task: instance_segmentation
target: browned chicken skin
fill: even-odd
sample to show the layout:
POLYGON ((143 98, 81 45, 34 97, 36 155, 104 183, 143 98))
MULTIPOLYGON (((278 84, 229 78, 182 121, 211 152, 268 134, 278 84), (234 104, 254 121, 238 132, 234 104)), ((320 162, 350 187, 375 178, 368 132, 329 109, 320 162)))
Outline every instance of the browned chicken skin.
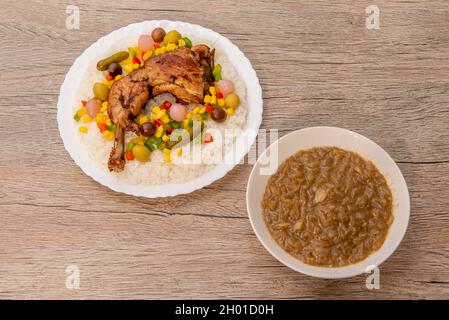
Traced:
POLYGON ((125 165, 124 152, 124 141, 125 131, 129 130, 138 133, 140 127, 132 120, 140 114, 142 109, 150 98, 149 87, 152 91, 152 97, 164 93, 170 93, 183 103, 201 103, 205 92, 213 81, 212 72, 214 65, 214 50, 205 45, 198 45, 191 48, 181 47, 168 53, 155 56, 147 60, 143 67, 114 82, 111 88, 108 101, 108 113, 111 121, 117 125, 114 144, 108 164, 109 170, 118 172, 123 170, 125 165))

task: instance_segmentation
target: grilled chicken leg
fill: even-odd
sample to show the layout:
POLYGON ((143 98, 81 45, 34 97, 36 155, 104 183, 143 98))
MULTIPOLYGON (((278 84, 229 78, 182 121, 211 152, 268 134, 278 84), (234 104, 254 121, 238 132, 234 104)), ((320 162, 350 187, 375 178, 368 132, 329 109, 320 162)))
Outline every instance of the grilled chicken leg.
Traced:
POLYGON ((110 171, 122 171, 125 165, 124 152, 124 142, 125 130, 139 131, 137 124, 132 121, 138 116, 150 97, 148 88, 151 87, 153 97, 163 93, 171 93, 180 101, 184 103, 201 103, 205 93, 213 81, 212 72, 214 61, 214 49, 210 49, 205 45, 199 45, 191 48, 182 47, 167 53, 152 57, 146 61, 143 67, 114 82, 111 88, 108 101, 108 113, 111 120, 117 127, 114 144, 110 157, 108 165, 110 171))

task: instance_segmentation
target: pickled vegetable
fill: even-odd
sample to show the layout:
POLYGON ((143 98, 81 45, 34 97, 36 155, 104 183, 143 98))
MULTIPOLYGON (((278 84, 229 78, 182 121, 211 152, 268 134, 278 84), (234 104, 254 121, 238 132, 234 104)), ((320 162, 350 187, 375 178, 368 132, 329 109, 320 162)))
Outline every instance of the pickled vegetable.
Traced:
POLYGON ((158 43, 162 42, 163 41, 166 34, 164 29, 159 27, 153 30, 151 35, 154 41, 158 43))
POLYGON ((129 57, 129 53, 126 51, 120 51, 106 58, 99 61, 98 61, 97 65, 97 69, 100 71, 104 71, 108 69, 109 65, 114 62, 118 63, 128 58, 129 57))
MULTIPOLYGON (((219 82, 218 80, 217 86, 221 94, 225 97, 231 93, 235 91, 234 83, 232 81, 228 80, 220 80, 219 82)), ((217 98, 219 98, 218 95, 217 98)))
POLYGON ((95 99, 91 99, 87 101, 86 106, 86 111, 88 115, 92 118, 96 117, 96 116, 100 110, 100 103, 95 99))
POLYGON ((238 95, 234 93, 230 93, 230 94, 226 96, 225 101, 225 103, 226 107, 235 109, 236 108, 237 108, 240 102, 239 96, 238 95))
POLYGON ((143 51, 149 51, 154 49, 154 42, 153 38, 149 35, 141 35, 138 40, 138 47, 143 51))
POLYGON ((137 160, 141 162, 147 162, 149 159, 151 153, 149 149, 143 145, 137 144, 133 147, 132 152, 132 153, 136 160, 137 160))
POLYGON ((178 31, 174 30, 171 30, 165 35, 163 41, 165 45, 170 44, 177 44, 179 40, 180 38, 181 40, 181 35, 178 31))
POLYGON ((156 126, 152 123, 150 122, 146 122, 142 124, 142 135, 147 137, 151 136, 155 133, 156 129, 156 126))
POLYGON ((222 122, 226 120, 227 116, 226 111, 221 108, 213 108, 215 109, 211 112, 211 116, 214 121, 218 122, 222 122))
POLYGON ((108 86, 100 82, 98 82, 94 84, 93 89, 93 93, 96 98, 102 101, 106 101, 107 100, 109 95, 109 91, 110 91, 108 86))
POLYGON ((109 75, 114 78, 118 75, 121 75, 122 73, 122 68, 119 63, 114 62, 109 65, 108 70, 109 75))
POLYGON ((175 121, 181 121, 185 119, 187 111, 185 106, 181 104, 175 103, 176 104, 172 104, 170 108, 170 117, 175 121))
POLYGON ((181 39, 184 40, 184 41, 186 45, 186 47, 190 48, 192 47, 192 43, 190 39, 188 37, 185 37, 181 39))

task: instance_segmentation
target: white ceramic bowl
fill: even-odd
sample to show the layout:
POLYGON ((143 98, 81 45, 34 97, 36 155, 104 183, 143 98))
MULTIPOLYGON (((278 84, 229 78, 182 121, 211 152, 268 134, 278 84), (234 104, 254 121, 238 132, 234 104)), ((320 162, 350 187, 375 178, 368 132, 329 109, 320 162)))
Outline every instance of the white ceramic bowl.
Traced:
POLYGON ((95 42, 78 57, 67 74, 60 90, 57 108, 57 116, 59 131, 65 147, 77 165, 90 177, 113 190, 137 196, 152 197, 173 196, 190 192, 208 185, 222 177, 236 165, 245 155, 249 150, 256 137, 262 118, 262 94, 258 78, 250 62, 240 50, 227 38, 211 30, 198 25, 178 21, 158 20, 153 20, 132 24, 114 31, 95 42), (147 33, 156 27, 161 27, 167 30, 175 29, 188 36, 195 42, 197 37, 203 39, 205 43, 216 48, 216 50, 228 56, 239 76, 245 82, 248 111, 243 133, 238 137, 233 152, 226 155, 223 164, 216 165, 213 169, 194 179, 183 183, 173 183, 161 185, 144 185, 127 183, 117 180, 105 169, 96 167, 92 162, 77 136, 77 129, 73 122, 74 106, 80 105, 79 88, 93 85, 85 82, 85 74, 90 70, 95 69, 96 62, 106 56, 135 44, 140 34, 147 33))
POLYGON ((398 167, 392 158, 378 145, 364 136, 348 130, 334 127, 312 127, 292 132, 284 136, 272 144, 261 154, 250 175, 247 187, 247 209, 252 226, 258 238, 267 250, 279 261, 292 269, 314 277, 325 278, 342 278, 354 276, 365 272, 374 266, 378 266, 392 254, 400 243, 407 229, 410 212, 410 203, 407 185, 398 167), (278 161, 273 173, 275 172, 279 164, 298 151, 319 146, 334 146, 357 152, 365 158, 371 160, 384 175, 393 193, 394 220, 383 246, 364 260, 356 264, 337 268, 319 267, 306 264, 290 255, 280 247, 270 235, 263 221, 261 203, 267 182, 270 176, 269 174, 261 174, 260 169, 266 167, 262 164, 267 163, 270 152, 276 153, 276 147, 278 151, 278 161))

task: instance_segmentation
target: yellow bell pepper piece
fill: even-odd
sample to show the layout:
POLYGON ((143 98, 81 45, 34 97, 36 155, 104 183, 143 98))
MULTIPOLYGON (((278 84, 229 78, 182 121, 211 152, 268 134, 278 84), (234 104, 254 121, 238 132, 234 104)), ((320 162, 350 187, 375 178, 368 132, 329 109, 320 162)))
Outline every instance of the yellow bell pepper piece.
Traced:
POLYGON ((93 118, 89 117, 91 116, 85 115, 82 119, 84 123, 88 123, 93 121, 93 118))
POLYGON ((76 113, 80 118, 84 116, 85 114, 86 116, 86 109, 84 107, 80 107, 82 108, 78 109, 76 113))
POLYGON ((159 138, 162 136, 164 130, 163 126, 159 126, 156 131, 155 136, 159 138))
POLYGON ((101 105, 100 113, 101 112, 105 112, 107 110, 108 106, 108 102, 106 101, 104 101, 101 105))
POLYGON ((149 118, 146 116, 141 115, 138 119, 139 124, 142 125, 144 123, 149 122, 149 118))
POLYGON ((114 133, 108 130, 105 130, 103 133, 103 135, 106 139, 110 141, 114 139, 114 133))
POLYGON ((148 50, 150 51, 146 51, 142 58, 143 58, 144 61, 148 59, 153 56, 154 52, 153 50, 148 50))
POLYGON ((83 133, 87 133, 88 132, 88 128, 84 126, 80 126, 78 130, 79 130, 79 132, 83 133))
POLYGON ((179 39, 178 42, 178 46, 181 47, 185 47, 186 45, 185 41, 183 39, 179 39))
POLYGON ((98 113, 95 118, 95 120, 96 122, 101 124, 105 123, 106 119, 106 118, 102 113, 98 113))

